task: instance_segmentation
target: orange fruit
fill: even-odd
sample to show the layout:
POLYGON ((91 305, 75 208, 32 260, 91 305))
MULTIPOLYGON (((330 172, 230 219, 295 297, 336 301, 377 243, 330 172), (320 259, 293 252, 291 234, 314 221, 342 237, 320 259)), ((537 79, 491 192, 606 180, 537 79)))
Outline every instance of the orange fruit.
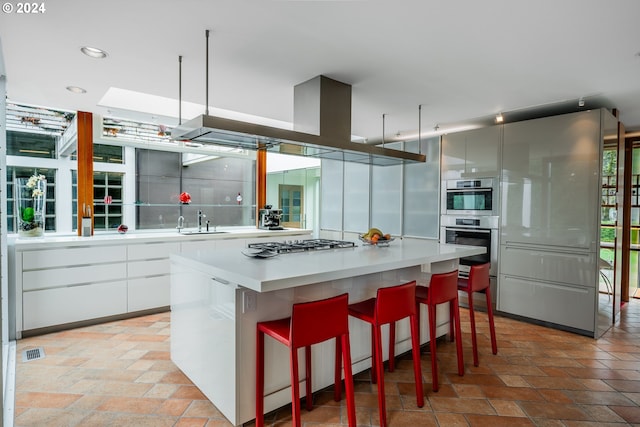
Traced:
POLYGON ((377 243, 379 239, 379 235, 378 234, 374 234, 371 238, 371 242, 374 244, 376 244, 377 243))
POLYGON ((391 239, 391 235, 389 234, 385 234, 384 237, 385 240, 389 240, 391 239))

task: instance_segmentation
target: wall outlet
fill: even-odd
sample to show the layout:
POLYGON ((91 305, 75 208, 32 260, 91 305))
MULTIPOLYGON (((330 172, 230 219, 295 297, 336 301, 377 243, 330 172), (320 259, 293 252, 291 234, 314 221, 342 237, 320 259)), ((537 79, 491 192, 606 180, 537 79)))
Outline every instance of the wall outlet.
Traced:
POLYGON ((257 308, 257 296, 256 292, 249 290, 244 290, 243 293, 243 313, 254 312, 257 308))

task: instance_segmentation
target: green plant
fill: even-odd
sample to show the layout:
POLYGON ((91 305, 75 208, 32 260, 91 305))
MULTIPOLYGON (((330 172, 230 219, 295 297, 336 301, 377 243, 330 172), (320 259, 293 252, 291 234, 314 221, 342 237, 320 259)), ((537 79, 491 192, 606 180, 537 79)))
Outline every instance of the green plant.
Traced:
POLYGON ((35 215, 35 211, 33 207, 27 207, 22 210, 22 220, 26 222, 30 222, 34 221, 35 215))

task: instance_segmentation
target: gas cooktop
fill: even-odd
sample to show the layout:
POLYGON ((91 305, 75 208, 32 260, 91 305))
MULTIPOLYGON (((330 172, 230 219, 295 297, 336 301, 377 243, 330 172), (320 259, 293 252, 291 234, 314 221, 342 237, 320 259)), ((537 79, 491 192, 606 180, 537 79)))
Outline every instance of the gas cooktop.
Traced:
POLYGON ((249 243, 248 248, 276 253, 287 253, 330 249, 341 248, 351 248, 356 246, 354 242, 326 239, 309 239, 305 240, 296 240, 277 242, 271 242, 249 243))

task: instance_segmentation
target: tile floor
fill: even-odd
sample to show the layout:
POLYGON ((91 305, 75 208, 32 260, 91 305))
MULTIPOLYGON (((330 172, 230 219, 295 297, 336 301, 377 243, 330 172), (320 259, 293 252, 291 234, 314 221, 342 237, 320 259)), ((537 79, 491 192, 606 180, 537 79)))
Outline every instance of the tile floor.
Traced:
MULTIPOLYGON (((599 340, 537 326, 498 316, 496 320, 499 351, 497 356, 491 354, 485 313, 478 314, 479 340, 481 350, 479 367, 473 367, 470 346, 468 312, 462 309, 466 375, 460 378, 456 373, 455 346, 446 339, 438 343, 442 387, 438 393, 432 393, 429 354, 422 354, 426 400, 424 408, 416 408, 411 361, 407 356, 397 362, 396 372, 385 374, 389 426, 603 426, 640 425, 640 301, 634 300, 623 309, 621 321, 599 340)), ((173 364, 169 356, 169 312, 20 340, 17 345, 15 426, 203 426, 214 427, 230 425, 223 417, 173 364), (22 350, 43 346, 45 358, 22 362, 22 350)), ((343 400, 341 404, 333 402, 331 390, 314 395, 316 407, 310 412, 303 410, 303 425, 308 426, 347 426, 343 400)), ((376 386, 369 383, 369 372, 356 376, 356 403, 359 426, 378 426, 376 386)), ((266 416, 268 426, 290 426, 290 408, 283 408, 266 416)))

